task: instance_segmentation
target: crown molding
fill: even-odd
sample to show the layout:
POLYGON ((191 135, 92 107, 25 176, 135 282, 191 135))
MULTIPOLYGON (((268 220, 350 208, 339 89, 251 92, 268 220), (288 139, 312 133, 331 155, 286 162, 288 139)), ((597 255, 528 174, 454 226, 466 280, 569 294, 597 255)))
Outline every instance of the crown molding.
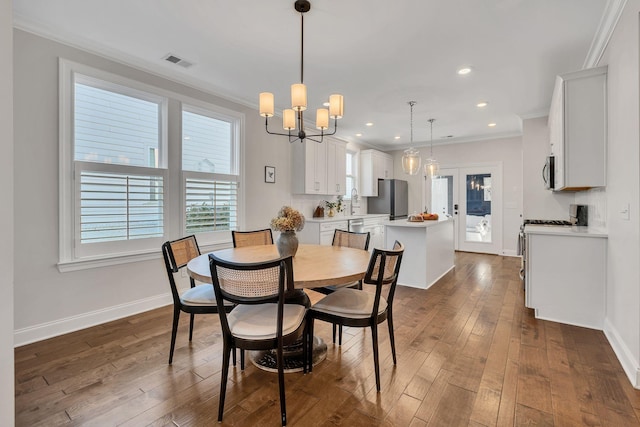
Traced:
POLYGON ((595 34, 582 68, 591 68, 597 66, 604 52, 628 0, 608 0, 597 30, 595 34))

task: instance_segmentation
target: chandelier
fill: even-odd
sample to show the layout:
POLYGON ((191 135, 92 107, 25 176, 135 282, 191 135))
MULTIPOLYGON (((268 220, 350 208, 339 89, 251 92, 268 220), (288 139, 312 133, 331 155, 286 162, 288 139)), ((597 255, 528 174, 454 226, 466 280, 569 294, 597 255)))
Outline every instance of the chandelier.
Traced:
MULTIPOLYGON (((402 168, 405 174, 416 175, 419 171, 421 162, 420 155, 419 151, 414 148, 410 146, 407 150, 404 151, 402 158, 402 168)), ((410 144, 413 145, 413 108, 417 101, 408 101, 411 111, 411 117, 410 124, 411 128, 410 139, 410 144)))
POLYGON ((430 157, 425 160, 424 171, 425 175, 433 178, 438 175, 439 169, 439 164, 437 160, 433 156, 433 122, 436 120, 432 118, 427 121, 430 123, 431 133, 430 139, 431 143, 430 148, 430 157))
POLYGON ((316 127, 321 133, 310 134, 305 132, 303 112, 307 109, 307 90, 303 82, 304 70, 304 13, 309 11, 311 7, 310 2, 306 0, 296 0, 294 4, 295 10, 300 13, 301 21, 301 48, 300 71, 300 83, 291 84, 291 109, 283 109, 283 127, 288 133, 273 132, 269 130, 269 117, 274 116, 274 94, 269 92, 262 92, 259 96, 259 111, 261 116, 265 118, 265 129, 268 134, 285 136, 289 136, 289 143, 299 140, 302 142, 307 139, 320 143, 325 135, 332 135, 336 133, 337 127, 337 120, 343 117, 343 96, 339 94, 332 94, 329 98, 329 108, 318 109, 316 115, 316 127), (333 130, 327 133, 330 118, 333 118, 333 130), (297 133, 291 131, 298 129, 297 133))

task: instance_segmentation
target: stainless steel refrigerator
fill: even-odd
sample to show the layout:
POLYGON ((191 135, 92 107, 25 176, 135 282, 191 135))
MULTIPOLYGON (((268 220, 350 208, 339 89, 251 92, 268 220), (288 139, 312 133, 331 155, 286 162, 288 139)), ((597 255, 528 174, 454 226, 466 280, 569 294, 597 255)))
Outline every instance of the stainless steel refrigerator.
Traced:
POLYGON ((369 197, 367 202, 368 206, 368 213, 383 214, 389 214, 391 220, 408 217, 408 182, 403 180, 391 179, 385 179, 383 180, 378 180, 378 197, 369 197))

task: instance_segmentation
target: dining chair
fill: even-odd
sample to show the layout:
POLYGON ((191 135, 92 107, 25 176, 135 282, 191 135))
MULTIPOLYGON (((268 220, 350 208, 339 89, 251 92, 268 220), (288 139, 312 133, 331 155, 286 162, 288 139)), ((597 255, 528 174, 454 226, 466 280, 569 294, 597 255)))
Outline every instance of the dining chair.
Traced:
MULTIPOLYGON (((165 242, 162 247, 163 256, 170 285, 174 306, 172 333, 169 360, 168 364, 172 364, 179 321, 180 313, 184 312, 190 314, 189 341, 192 341, 195 314, 215 314, 218 310, 212 286, 208 284, 196 284, 193 278, 190 278, 190 288, 181 295, 176 284, 175 275, 192 259, 200 255, 200 251, 195 234, 175 240, 165 242)), ((227 302, 223 305, 225 310, 229 311, 233 308, 233 304, 227 302)), ((234 353, 234 367, 235 365, 235 351, 234 353)))
POLYGON ((292 344, 302 337, 303 358, 305 365, 303 371, 307 370, 306 364, 309 359, 306 354, 308 350, 306 324, 306 307, 302 305, 285 303, 285 290, 293 288, 293 276, 292 257, 283 258, 259 263, 236 263, 222 260, 213 253, 209 255, 211 275, 223 334, 223 363, 221 374, 218 421, 222 422, 228 374, 230 353, 233 348, 244 350, 263 350, 276 349, 276 359, 278 376, 282 426, 286 425, 286 414, 283 347, 292 344), (228 313, 223 308, 226 300, 236 303, 236 307, 228 313))
MULTIPOLYGON (((364 290, 349 288, 341 288, 321 299, 308 310, 308 335, 313 337, 314 319, 325 321, 336 324, 354 327, 371 327, 372 335, 374 363, 377 390, 380 391, 380 376, 378 346, 378 332, 377 325, 387 320, 394 366, 397 363, 394 338, 392 308, 400 266, 404 250, 404 246, 400 242, 396 241, 392 250, 374 249, 364 278, 362 283, 375 285, 375 293, 364 290), (382 289, 388 285, 388 291, 386 299, 382 294, 382 289)), ((313 370, 308 361, 309 371, 313 370)))
POLYGON ((239 231, 233 230, 232 232, 233 246, 236 247, 255 246, 262 245, 269 245, 274 243, 271 229, 261 229, 263 230, 247 231, 239 231))
MULTIPOLYGON (((334 236, 332 242, 332 246, 340 246, 368 250, 370 239, 370 232, 353 232, 337 229, 334 232, 334 236)), ((314 291, 327 295, 334 292, 341 287, 353 287, 358 289, 362 289, 362 281, 356 281, 338 285, 334 285, 318 288, 314 288, 314 291)), ((342 325, 338 325, 339 345, 342 345, 342 325)), ((333 326, 333 342, 335 345, 336 339, 336 323, 333 326)))
MULTIPOLYGON (((234 248, 250 246, 270 245, 274 243, 273 239, 272 230, 270 228, 251 231, 242 231, 232 230, 232 239, 234 248)), ((241 370, 244 370, 245 366, 245 354, 243 350, 240 351, 241 359, 241 370)))

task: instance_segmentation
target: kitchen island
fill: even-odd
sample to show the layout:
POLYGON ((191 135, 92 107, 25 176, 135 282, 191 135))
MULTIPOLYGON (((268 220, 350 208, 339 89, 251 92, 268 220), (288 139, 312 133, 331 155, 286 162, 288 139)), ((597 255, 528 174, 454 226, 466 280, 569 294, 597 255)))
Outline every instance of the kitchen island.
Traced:
POLYGON ((435 221, 411 222, 403 219, 385 222, 385 247, 391 248, 396 240, 400 241, 405 247, 398 280, 398 285, 427 289, 454 268, 454 221, 450 218, 443 218, 435 221))

